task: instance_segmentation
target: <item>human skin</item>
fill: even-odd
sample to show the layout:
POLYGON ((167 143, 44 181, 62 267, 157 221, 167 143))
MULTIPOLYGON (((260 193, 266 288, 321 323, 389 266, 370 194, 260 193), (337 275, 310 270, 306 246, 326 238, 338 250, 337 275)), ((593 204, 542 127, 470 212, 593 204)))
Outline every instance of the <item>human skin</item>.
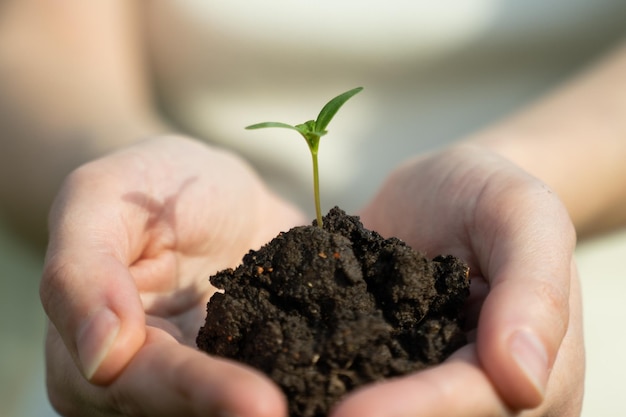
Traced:
POLYGON ((626 76, 626 41, 617 45, 565 83, 526 108, 487 128, 472 135, 464 141, 483 146, 510 160, 544 182, 553 189, 564 203, 576 228, 579 239, 617 229, 626 225, 626 163, 626 76))
POLYGON ((450 253, 467 261, 470 265, 471 299, 467 307, 472 342, 458 351, 442 365, 411 376, 368 388, 348 399, 337 408, 335 416, 419 415, 424 416, 464 415, 471 416, 548 415, 579 416, 583 396, 584 354, 579 281, 573 258, 576 237, 568 213, 554 192, 544 184, 504 158, 485 147, 464 144, 434 154, 421 156, 409 161, 392 173, 378 194, 362 213, 363 222, 386 236, 396 236, 431 254, 450 253))
POLYGON ((64 178, 79 165, 149 136, 171 131, 167 121, 157 111, 146 56, 141 19, 141 2, 133 1, 87 2, 64 0, 54 3, 38 0, 8 0, 3 2, 0 16, 0 135, 3 139, 3 149, 0 153, 0 213, 9 220, 5 223, 40 252, 46 243, 46 217, 52 201, 64 178))
POLYGON ((207 279, 211 271, 235 266, 250 248, 257 248, 278 233, 304 221, 299 211, 270 192, 247 164, 235 156, 183 137, 170 136, 150 139, 82 166, 69 176, 52 209, 50 219, 51 235, 41 287, 42 304, 51 320, 46 343, 48 389, 51 402, 63 415, 214 415, 220 410, 243 416, 283 415, 285 402, 279 390, 257 372, 224 360, 211 358, 195 349, 195 336, 204 319, 206 304, 214 291, 207 279))

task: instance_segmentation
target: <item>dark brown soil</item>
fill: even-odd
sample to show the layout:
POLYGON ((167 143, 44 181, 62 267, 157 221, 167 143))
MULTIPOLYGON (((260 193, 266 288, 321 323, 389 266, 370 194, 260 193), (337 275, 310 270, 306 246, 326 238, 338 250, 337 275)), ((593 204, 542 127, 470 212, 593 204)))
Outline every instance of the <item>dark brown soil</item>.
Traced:
POLYGON ((324 219, 324 229, 314 226, 297 227, 278 236, 258 251, 249 251, 238 268, 221 271, 210 278, 211 283, 225 292, 213 295, 207 306, 207 319, 197 338, 198 347, 211 354, 232 358, 262 370, 282 388, 288 398, 290 417, 315 417, 327 415, 331 406, 346 393, 363 384, 415 371, 441 362, 467 341, 462 330, 461 308, 469 293, 468 268, 462 261, 450 256, 428 259, 398 239, 384 239, 378 234, 363 228, 357 216, 349 216, 335 207, 324 219))

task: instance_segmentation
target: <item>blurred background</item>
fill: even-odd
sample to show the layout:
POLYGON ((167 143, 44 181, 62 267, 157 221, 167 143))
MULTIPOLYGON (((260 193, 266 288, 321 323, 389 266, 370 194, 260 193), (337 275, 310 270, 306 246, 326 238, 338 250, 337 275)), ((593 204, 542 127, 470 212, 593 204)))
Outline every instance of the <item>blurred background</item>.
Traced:
POLYGON ((0 415, 8 417, 47 416, 55 416, 48 404, 45 391, 43 345, 45 324, 44 314, 39 301, 38 286, 42 262, 42 258, 25 246, 8 231, 4 223, 0 221, 0 415))
MULTIPOLYGON (((329 128, 342 134, 320 146, 323 211, 336 204, 353 213, 370 197, 391 169, 408 156, 444 146, 479 130, 547 92, 615 44, 625 33, 626 0, 558 0, 552 1, 476 0, 453 3, 401 0, 390 2, 357 0, 302 2, 282 0, 212 2, 193 0, 167 1, 151 0, 143 18, 150 41, 151 80, 158 88, 159 110, 180 130, 234 150, 252 162, 276 191, 311 210, 309 159, 304 143, 291 137, 292 132, 260 131, 249 136, 242 127, 268 119, 298 124, 314 116, 321 106, 334 95, 360 85, 366 89, 345 108, 329 128), (302 24, 304 18, 312 18, 312 24, 302 24)), ((8 417, 53 417, 45 396, 43 349, 45 322, 37 295, 42 256, 13 235, 11 214, 21 214, 19 205, 0 199, 0 208, 10 207, 5 220, 0 220, 0 415, 8 417)), ((626 231, 580 243, 577 253, 583 287, 588 368, 584 417, 626 416, 621 373, 626 372, 626 336, 622 330, 626 314, 626 273, 622 264, 626 254, 626 231)), ((70 54, 67 65, 51 48, 54 39, 44 32, 46 51, 56 71, 29 65, 37 50, 15 47, 3 36, 3 17, 17 5, 37 5, 31 2, 6 1, 0 11, 0 126, 31 114, 28 100, 44 93, 50 76, 60 76, 62 90, 53 97, 43 97, 51 104, 43 131, 67 120, 58 111, 58 97, 74 98, 65 87, 84 81, 76 71, 76 63, 95 64, 99 70, 115 63, 100 56, 70 54), (9 95, 20 87, 21 80, 33 96, 9 95), (17 63, 12 77, 10 64, 17 63)), ((38 182, 21 184, 15 172, 36 173, 37 163, 25 165, 21 156, 30 153, 28 132, 38 132, 39 125, 28 119, 24 136, 0 137, 0 143, 19 143, 5 166, 0 165, 0 185, 21 191, 20 198, 38 200, 38 182)), ((82 21, 61 21, 62 35, 88 42, 89 25, 82 21), (72 33, 74 23, 84 32, 72 33)), ((102 151, 73 137, 65 148, 90 156, 102 151)), ((41 160, 65 156, 50 144, 36 150, 41 160)), ((38 39, 34 30, 46 26, 35 24, 26 31, 29 43, 38 39)), ((83 9, 103 7, 103 3, 76 2, 83 9)), ((39 24, 64 16, 41 13, 39 24)), ((87 95, 89 100, 78 104, 79 109, 98 101, 87 95)), ((45 173, 38 175, 43 182, 51 181, 45 173)), ((59 166, 77 161, 59 160, 59 166)), ((96 96, 107 92, 96 88, 96 96)))

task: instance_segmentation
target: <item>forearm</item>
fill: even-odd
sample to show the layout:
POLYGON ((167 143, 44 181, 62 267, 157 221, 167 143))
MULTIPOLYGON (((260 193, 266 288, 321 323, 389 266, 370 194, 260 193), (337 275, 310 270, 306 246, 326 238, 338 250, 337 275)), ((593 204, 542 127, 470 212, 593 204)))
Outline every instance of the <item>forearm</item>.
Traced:
POLYGON ((626 225, 626 44, 622 44, 614 53, 530 108, 494 127, 481 132, 468 142, 486 146, 513 161, 547 183, 562 198, 581 237, 626 225))
POLYGON ((2 213, 9 223, 31 239, 41 239, 45 232, 45 217, 50 203, 63 178, 75 167, 108 151, 123 146, 162 129, 162 124, 153 107, 142 31, 140 2, 121 0, 99 2, 68 0, 53 2, 34 0, 4 2, 0 19, 0 136, 4 143, 0 158, 0 197, 2 213))

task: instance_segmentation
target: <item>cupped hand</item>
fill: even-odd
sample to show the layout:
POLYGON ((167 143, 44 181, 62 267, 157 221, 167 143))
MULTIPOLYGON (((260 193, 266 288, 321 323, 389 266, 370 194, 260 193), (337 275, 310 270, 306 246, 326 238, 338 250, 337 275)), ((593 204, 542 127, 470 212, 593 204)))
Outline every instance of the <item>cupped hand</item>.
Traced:
POLYGON ((556 195, 541 182, 505 159, 484 148, 464 145, 409 161, 394 172, 361 215, 364 224, 386 236, 397 236, 430 255, 452 254, 467 261, 471 269, 471 294, 466 310, 471 342, 442 364, 412 375, 361 389, 346 398, 332 413, 332 417, 437 416, 579 416, 582 401, 584 370, 584 354, 579 282, 573 258, 575 233, 567 212, 556 195))
POLYGON ((204 319, 206 303, 214 290, 208 282, 208 277, 219 269, 235 266, 249 249, 259 247, 279 232, 302 222, 303 218, 297 210, 271 193, 247 165, 233 155, 182 137, 162 137, 148 140, 80 167, 69 176, 56 199, 50 214, 50 240, 40 289, 43 306, 50 320, 46 346, 47 382, 50 401, 63 415, 118 416, 278 416, 286 414, 285 401, 277 387, 256 371, 228 361, 212 358, 194 348, 196 334, 204 319))

